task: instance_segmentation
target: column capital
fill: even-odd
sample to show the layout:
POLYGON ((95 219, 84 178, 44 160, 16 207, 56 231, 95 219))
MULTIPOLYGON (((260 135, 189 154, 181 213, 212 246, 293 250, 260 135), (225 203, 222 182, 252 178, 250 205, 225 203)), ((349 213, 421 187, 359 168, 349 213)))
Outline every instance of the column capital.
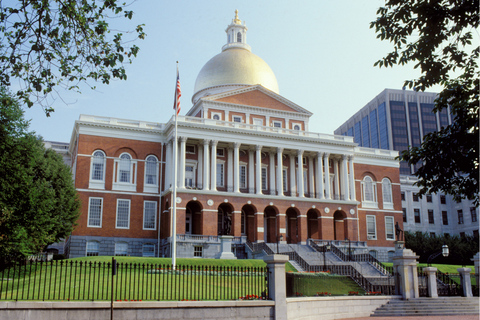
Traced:
POLYGON ((206 139, 205 138, 202 142, 204 146, 206 146, 210 144, 210 140, 206 139))
POLYGON ((183 136, 182 136, 180 137, 179 137, 181 142, 186 142, 187 141, 187 137, 183 136))
POLYGON ((218 142, 218 140, 211 140, 211 145, 213 146, 217 146, 218 142))
POLYGON ((353 155, 349 155, 348 157, 348 161, 353 161, 354 160, 354 156, 353 155))
POLYGON ((241 145, 241 143, 239 142, 235 142, 234 141, 233 146, 235 149, 239 149, 241 145))
POLYGON ((284 148, 278 147, 276 149, 277 153, 283 153, 284 148))
POLYGON ((318 159, 319 158, 323 158, 324 154, 324 152, 322 152, 318 151, 317 154, 318 159))
POLYGON ((344 161, 348 159, 348 155, 344 154, 342 154, 341 158, 343 159, 341 160, 345 160, 344 161))
POLYGON ((298 149, 297 152, 298 157, 299 156, 303 156, 304 150, 302 149, 298 149))
POLYGON ((255 148, 256 151, 261 151, 262 150, 262 146, 260 145, 256 145, 255 148))
POLYGON ((323 154, 324 159, 325 158, 329 158, 330 154, 326 152, 324 153, 323 154))

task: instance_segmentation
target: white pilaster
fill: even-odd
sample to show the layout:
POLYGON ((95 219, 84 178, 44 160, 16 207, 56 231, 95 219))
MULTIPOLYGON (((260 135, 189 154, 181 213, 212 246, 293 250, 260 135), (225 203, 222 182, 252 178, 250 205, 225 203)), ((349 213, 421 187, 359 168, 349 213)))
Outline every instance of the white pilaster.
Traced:
POLYGON ((292 197, 296 197, 296 186, 295 167, 295 157, 293 154, 289 154, 290 164, 290 189, 291 195, 292 197))
POLYGON ((241 144, 237 142, 236 142, 233 144, 234 148, 233 152, 234 154, 234 162, 233 169, 234 173, 233 178, 234 192, 240 192, 239 185, 239 149, 241 144))
POLYGON ((180 189, 184 189, 185 187, 185 165, 186 145, 187 137, 186 137, 181 136, 180 139, 179 159, 178 176, 178 184, 177 184, 180 189))
POLYGON ((249 149, 248 151, 249 155, 248 172, 248 183, 249 193, 254 193, 255 191, 255 169, 254 154, 253 150, 249 149))
POLYGON ((338 159, 334 158, 333 160, 334 172, 334 189, 335 187, 334 194, 334 199, 340 199, 340 195, 339 180, 339 171, 338 166, 339 168, 339 163, 338 159))
POLYGON ((277 172, 276 177, 277 181, 277 194, 281 196, 283 196, 284 195, 283 190, 283 148, 277 148, 277 172))
POLYGON ((303 166, 303 150, 299 149, 300 150, 297 150, 298 161, 297 172, 297 184, 298 196, 300 197, 304 197, 304 185, 303 166))
POLYGON ((209 167, 210 163, 209 158, 209 148, 210 140, 203 140, 203 154, 204 158, 203 165, 203 190, 209 190, 210 172, 209 167))
POLYGON ((261 152, 262 146, 258 145, 256 145, 255 149, 256 153, 255 158, 256 156, 256 169, 255 173, 256 179, 255 178, 256 184, 256 194, 261 194, 262 192, 261 170, 261 152))
POLYGON ((317 160, 316 182, 316 197, 320 199, 324 199, 324 189, 323 168, 323 153, 319 152, 318 151, 316 160, 317 160))
POLYGON ((196 178, 197 184, 197 188, 202 189, 203 189, 203 147, 202 147, 199 145, 197 145, 198 151, 198 163, 197 180, 196 178))
POLYGON ((308 158, 308 173, 309 187, 309 191, 310 197, 315 197, 315 191, 314 176, 315 178, 314 171, 313 159, 310 155, 308 158))
POLYGON ((166 149, 165 162, 166 160, 165 169, 166 173, 165 182, 165 189, 168 190, 172 185, 173 162, 172 141, 173 140, 168 140, 166 144, 166 149))
POLYGON ((218 141, 216 140, 212 140, 211 143, 211 181, 210 190, 215 191, 217 190, 216 182, 217 156, 217 147, 218 141))
POLYGON ((227 149, 228 161, 227 166, 228 164, 228 169, 227 171, 228 173, 226 177, 225 177, 227 184, 227 191, 229 192, 233 192, 233 152, 232 148, 228 147, 227 149))
POLYGON ((275 185, 275 157, 274 152, 269 152, 269 162, 270 188, 270 193, 271 195, 275 195, 276 194, 275 185))
POLYGON ((347 163, 348 159, 347 155, 342 155, 341 164, 342 164, 341 168, 342 172, 341 178, 342 178, 341 182, 342 188, 342 200, 348 200, 349 198, 348 176, 348 168, 347 163))
POLYGON ((323 155, 324 165, 324 169, 325 189, 325 198, 327 199, 331 199, 330 180, 329 159, 329 155, 328 153, 324 153, 323 155))
POLYGON ((350 183, 349 184, 350 189, 349 200, 356 200, 355 180, 354 172, 354 168, 353 161, 354 157, 350 155, 349 160, 349 172, 350 170, 349 179, 350 183))

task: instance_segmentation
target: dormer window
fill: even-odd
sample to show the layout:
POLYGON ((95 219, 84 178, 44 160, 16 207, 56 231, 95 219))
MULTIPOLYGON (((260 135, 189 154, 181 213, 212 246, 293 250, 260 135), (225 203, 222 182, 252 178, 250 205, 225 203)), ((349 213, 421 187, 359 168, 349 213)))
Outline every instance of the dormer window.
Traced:
POLYGON ((237 42, 242 42, 242 36, 240 32, 238 32, 237 35, 237 42))

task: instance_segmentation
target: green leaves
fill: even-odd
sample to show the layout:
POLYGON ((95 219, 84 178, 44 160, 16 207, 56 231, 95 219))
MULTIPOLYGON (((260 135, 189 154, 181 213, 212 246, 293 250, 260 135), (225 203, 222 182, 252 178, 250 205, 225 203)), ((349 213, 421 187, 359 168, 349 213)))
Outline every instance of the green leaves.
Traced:
POLYGON ((107 20, 113 18, 133 19, 133 11, 124 11, 123 5, 116 0, 97 2, 93 0, 69 1, 52 0, 48 1, 18 1, 10 7, 0 7, 0 36, 2 40, 0 47, 0 86, 9 87, 13 78, 21 83, 21 88, 15 93, 20 101, 30 107, 35 103, 41 104, 47 115, 54 110, 49 107, 50 96, 59 92, 58 88, 79 91, 79 83, 86 83, 90 79, 108 84, 112 78, 127 79, 123 63, 131 63, 139 49, 134 45, 125 46, 136 38, 145 39, 143 25, 137 26, 134 31, 126 31, 127 36, 133 35, 133 39, 126 39, 123 33, 112 33, 107 20), (49 73, 41 73, 49 69, 49 73))

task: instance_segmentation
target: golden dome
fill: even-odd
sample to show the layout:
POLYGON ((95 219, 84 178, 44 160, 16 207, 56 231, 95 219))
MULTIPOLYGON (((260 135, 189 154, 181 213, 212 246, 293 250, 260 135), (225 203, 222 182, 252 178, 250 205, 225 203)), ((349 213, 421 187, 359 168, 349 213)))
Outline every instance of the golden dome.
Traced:
MULTIPOLYGON (((225 50, 208 61, 201 70, 195 81, 194 96, 201 91, 211 87, 224 86, 237 88, 243 86, 259 84, 275 93, 279 93, 277 81, 273 72, 266 62, 256 55, 245 49, 233 47, 225 50)), ((233 88, 226 88, 226 91, 233 88)))

